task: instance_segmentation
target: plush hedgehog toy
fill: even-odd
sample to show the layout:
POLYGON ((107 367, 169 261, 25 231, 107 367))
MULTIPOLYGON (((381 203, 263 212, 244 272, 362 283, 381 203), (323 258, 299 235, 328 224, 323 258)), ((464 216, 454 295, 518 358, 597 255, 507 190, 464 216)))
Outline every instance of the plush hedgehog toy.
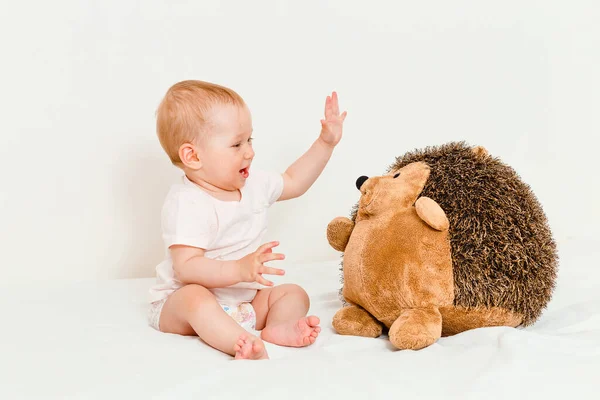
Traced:
POLYGON ((554 288, 558 258, 555 244, 543 210, 528 185, 522 182, 514 170, 488 154, 483 147, 472 148, 460 142, 410 152, 397 159, 384 176, 358 178, 357 185, 362 197, 351 212, 351 219, 338 217, 329 224, 327 231, 328 241, 334 249, 343 252, 343 307, 334 315, 333 326, 339 334, 378 337, 384 328, 389 329, 389 339, 398 349, 420 349, 430 345, 442 337, 481 327, 530 325, 540 316, 550 299, 554 288))

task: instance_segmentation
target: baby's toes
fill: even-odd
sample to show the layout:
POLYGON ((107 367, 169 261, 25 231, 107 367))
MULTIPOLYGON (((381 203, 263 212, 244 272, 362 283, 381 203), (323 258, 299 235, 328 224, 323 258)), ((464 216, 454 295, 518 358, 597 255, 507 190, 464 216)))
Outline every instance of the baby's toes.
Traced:
POLYGON ((318 317, 314 316, 309 316, 308 318, 307 316, 307 321, 308 325, 312 327, 316 327, 320 323, 320 319, 318 317))
POLYGON ((236 352, 241 350, 243 347, 244 343, 245 342, 241 340, 237 340, 239 341, 235 344, 234 349, 236 352))
POLYGON ((251 344, 247 343, 242 347, 241 352, 242 356, 246 359, 250 357, 250 354, 251 356, 253 346, 251 344))
POLYGON ((234 349, 236 353, 238 353, 241 357, 246 358, 249 354, 249 350, 251 350, 252 346, 248 346, 247 337, 245 334, 242 334, 238 339, 237 343, 234 345, 234 349))
POLYGON ((244 359, 247 357, 244 354, 244 349, 243 347, 239 349, 237 349, 235 355, 235 359, 244 359))

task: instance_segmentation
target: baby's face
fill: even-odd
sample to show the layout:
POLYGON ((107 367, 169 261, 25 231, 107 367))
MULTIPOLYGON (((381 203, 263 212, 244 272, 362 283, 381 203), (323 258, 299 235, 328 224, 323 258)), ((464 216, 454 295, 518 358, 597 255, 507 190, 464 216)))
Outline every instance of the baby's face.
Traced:
POLYGON ((249 169, 255 154, 251 144, 252 126, 251 116, 247 107, 241 107, 233 105, 216 105, 210 117, 209 130, 203 147, 198 151, 203 165, 204 178, 211 184, 223 190, 231 191, 241 189, 249 175, 249 169))

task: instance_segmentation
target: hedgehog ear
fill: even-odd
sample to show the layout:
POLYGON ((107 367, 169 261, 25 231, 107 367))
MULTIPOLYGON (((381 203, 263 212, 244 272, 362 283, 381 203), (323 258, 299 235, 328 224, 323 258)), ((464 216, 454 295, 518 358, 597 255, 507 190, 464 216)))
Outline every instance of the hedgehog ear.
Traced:
POLYGON ((438 203, 432 199, 424 196, 417 199, 415 205, 416 211, 419 217, 432 228, 439 231, 446 231, 449 227, 449 222, 445 213, 438 203))
POLYGON ((484 157, 489 155, 489 152, 482 146, 477 146, 472 148, 473 154, 474 152, 477 156, 484 157))

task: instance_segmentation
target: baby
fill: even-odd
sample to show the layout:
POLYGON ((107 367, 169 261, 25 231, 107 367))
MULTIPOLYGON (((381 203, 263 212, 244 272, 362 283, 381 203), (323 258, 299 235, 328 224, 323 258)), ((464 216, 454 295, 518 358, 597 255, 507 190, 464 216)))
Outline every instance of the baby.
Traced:
POLYGON ((269 261, 283 260, 285 255, 273 252, 278 242, 262 243, 267 225, 267 209, 275 202, 299 197, 307 191, 320 175, 341 138, 346 112, 340 115, 336 92, 327 97, 320 135, 310 148, 282 174, 256 170, 251 167, 255 154, 252 145, 253 128, 250 111, 243 100, 235 91, 218 85, 200 81, 181 81, 168 90, 157 111, 157 133, 161 144, 173 164, 183 170, 181 182, 173 186, 166 197, 162 211, 162 234, 166 249, 166 259, 157 266, 157 284, 151 288, 150 325, 159 331, 183 335, 196 335, 211 346, 238 359, 267 359, 268 355, 262 340, 283 346, 301 347, 313 344, 320 332, 319 317, 307 315, 310 303, 307 294, 301 287, 291 284, 275 285, 263 275, 283 275, 285 271, 265 265, 269 261), (250 332, 260 330, 260 338, 250 332))

